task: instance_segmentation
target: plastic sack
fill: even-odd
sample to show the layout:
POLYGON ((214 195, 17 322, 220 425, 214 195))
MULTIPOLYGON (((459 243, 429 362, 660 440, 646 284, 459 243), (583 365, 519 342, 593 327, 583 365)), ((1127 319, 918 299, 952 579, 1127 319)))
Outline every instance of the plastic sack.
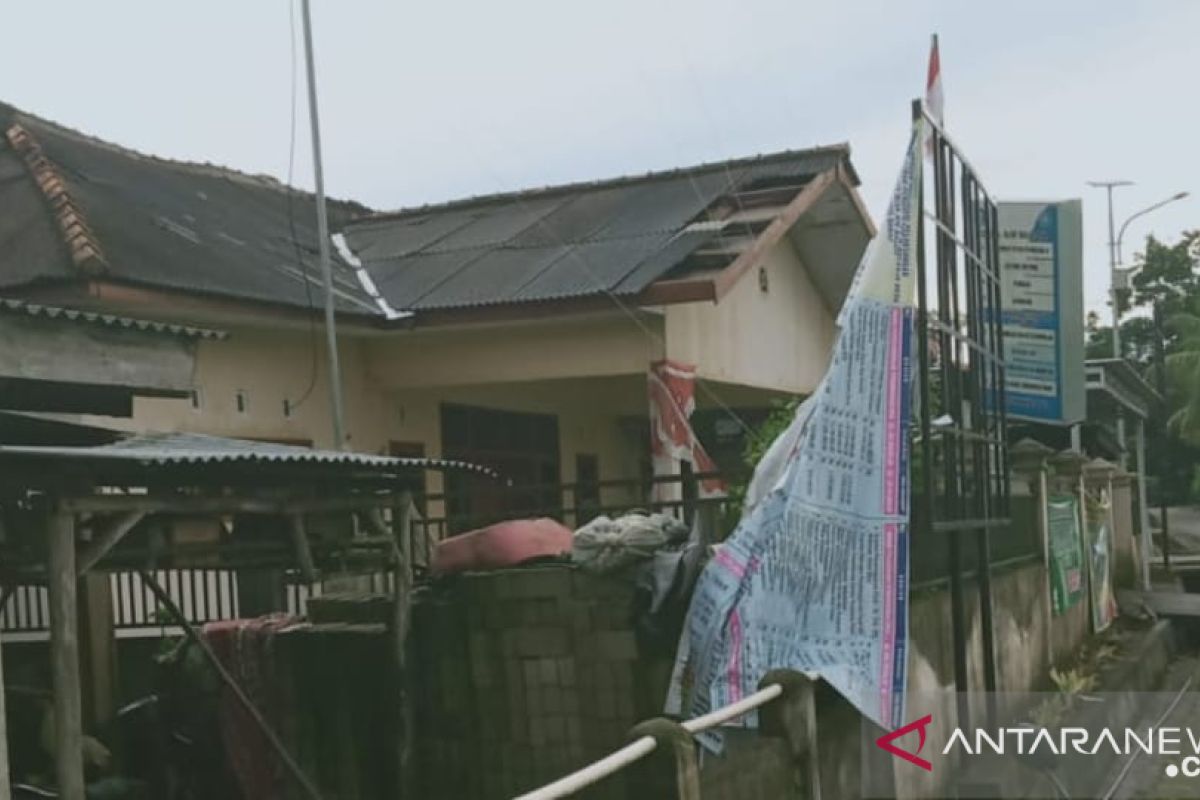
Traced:
POLYGON ((656 551, 668 544, 680 541, 688 536, 687 526, 671 517, 660 514, 629 513, 616 519, 599 516, 576 531, 573 538, 572 560, 585 570, 596 573, 614 573, 653 557, 656 551))

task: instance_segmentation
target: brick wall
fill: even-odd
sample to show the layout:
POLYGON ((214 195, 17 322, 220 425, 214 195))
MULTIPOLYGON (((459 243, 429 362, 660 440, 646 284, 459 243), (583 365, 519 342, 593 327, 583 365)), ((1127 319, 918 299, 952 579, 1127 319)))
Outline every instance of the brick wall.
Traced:
MULTIPOLYGON (((467 575, 418 597, 414 605, 411 653, 416 708, 418 795, 431 798, 505 798, 554 779, 621 746, 634 723, 659 712, 669 665, 641 660, 632 624, 634 596, 627 583, 598 578, 562 565, 467 575)), ((596 787, 590 797, 624 797, 621 778, 596 787)))

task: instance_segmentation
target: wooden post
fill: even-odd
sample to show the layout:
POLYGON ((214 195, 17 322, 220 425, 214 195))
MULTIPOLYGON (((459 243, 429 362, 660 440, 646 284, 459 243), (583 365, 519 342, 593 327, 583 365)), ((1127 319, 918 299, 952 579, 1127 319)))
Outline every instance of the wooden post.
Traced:
POLYGON ((115 711, 115 691, 117 683, 115 640, 111 587, 108 574, 91 572, 79 577, 78 590, 79 648, 82 680, 82 696, 84 703, 84 721, 94 729, 107 722, 115 711))
POLYGON ((47 535, 49 554, 49 597, 51 632, 50 648, 54 705, 56 773, 58 796, 64 800, 85 800, 84 769, 82 755, 82 708, 78 646, 77 583, 74 519, 72 514, 57 508, 50 513, 47 535))
MULTIPOLYGON (((7 715, 3 688, 4 682, 2 647, 0 645, 0 800, 11 800, 10 771, 8 754, 7 715)), ((6 584, 0 599, 0 613, 2 613, 7 601, 11 596, 12 584, 6 584)))
POLYGON ((398 744, 397 761, 397 790, 400 797, 406 798, 410 797, 409 768, 411 762, 412 716, 409 701, 406 655, 407 638, 411 619, 412 562, 410 513, 412 506, 412 494, 406 491, 400 495, 399 504, 393 509, 392 532, 395 542, 395 568, 393 602, 393 641, 397 687, 396 701, 397 705, 398 744))

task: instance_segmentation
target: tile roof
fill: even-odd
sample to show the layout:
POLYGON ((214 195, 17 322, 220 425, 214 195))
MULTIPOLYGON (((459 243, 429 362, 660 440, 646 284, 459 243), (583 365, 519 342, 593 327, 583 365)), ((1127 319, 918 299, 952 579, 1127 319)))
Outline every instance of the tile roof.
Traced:
MULTIPOLYGON (((313 196, 293 191, 273 179, 209 165, 167 160, 124 149, 0 104, 0 242, 0 289, 101 277, 111 281, 306 308, 321 299, 313 196)), ((377 304, 362 288, 354 270, 334 252, 336 303, 341 312, 378 316, 377 304)), ((354 203, 330 201, 330 224, 334 229, 367 209, 354 203)))
POLYGON ((856 181, 846 145, 800 150, 638 176, 467 199, 440 205, 414 208, 352 221, 344 231, 348 243, 387 302, 398 311, 418 311, 561 299, 599 294, 634 295, 681 265, 690 255, 728 235, 720 224, 694 224, 709 219, 715 205, 748 192, 784 187, 798 188, 817 175, 841 166, 856 181))

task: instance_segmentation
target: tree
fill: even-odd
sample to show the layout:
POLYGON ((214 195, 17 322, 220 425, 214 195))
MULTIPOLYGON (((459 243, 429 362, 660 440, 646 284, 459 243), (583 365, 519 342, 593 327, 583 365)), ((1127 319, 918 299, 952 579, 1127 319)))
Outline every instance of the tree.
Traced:
POLYGON ((1200 231, 1190 231, 1184 233, 1179 241, 1173 245, 1165 245, 1153 236, 1147 237, 1145 250, 1135 256, 1137 269, 1132 278, 1132 299, 1134 307, 1150 307, 1160 302, 1166 318, 1173 313, 1190 308, 1190 300, 1200 294, 1200 274, 1197 270, 1197 259, 1200 254, 1200 231))

